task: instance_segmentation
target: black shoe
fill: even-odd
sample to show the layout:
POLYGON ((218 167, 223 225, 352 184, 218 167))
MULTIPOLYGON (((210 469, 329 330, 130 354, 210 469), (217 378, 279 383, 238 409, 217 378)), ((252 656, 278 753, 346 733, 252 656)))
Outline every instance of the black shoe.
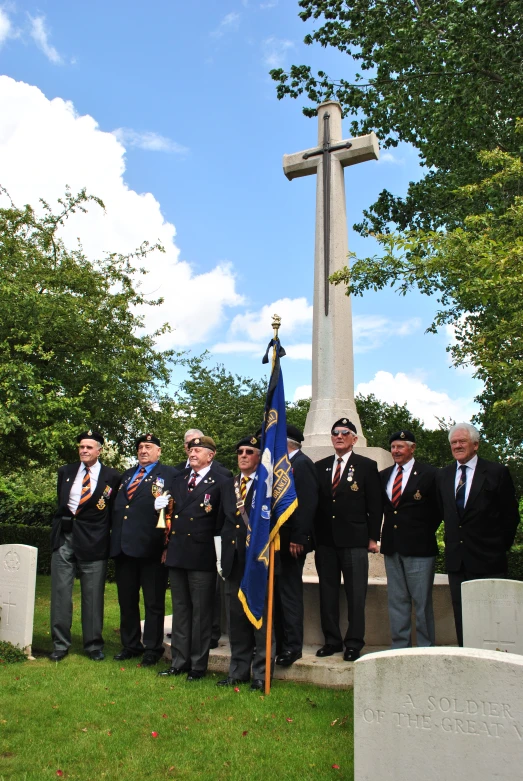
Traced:
POLYGON ((219 642, 220 641, 212 639, 210 643, 210 649, 214 649, 218 648, 219 644, 219 642))
POLYGON ((154 666, 159 662, 162 657, 150 652, 146 652, 143 656, 141 663, 142 667, 154 666))
POLYGON ((130 659, 141 655, 143 651, 133 651, 126 649, 122 649, 119 653, 113 656, 114 661, 126 661, 130 659))
POLYGON ((353 662, 359 659, 360 655, 360 651, 356 649, 352 648, 346 648, 344 654, 344 660, 347 661, 353 662))
POLYGON ((302 653, 299 651, 295 652, 287 651, 283 651, 276 659, 276 664, 286 667, 286 666, 290 666, 296 661, 302 657, 302 653))
POLYGON ((188 668, 180 668, 170 667, 170 668, 158 672, 157 675, 161 677, 177 676, 181 674, 189 672, 188 668))
POLYGON ((101 650, 95 650, 90 652, 89 651, 88 657, 93 661, 101 661, 105 659, 105 655, 104 654, 101 650))
POLYGON ((198 671, 190 670, 187 676, 187 681, 189 682, 193 681, 200 680, 205 677, 205 672, 203 671, 198 671))
POLYGON ((68 650, 54 650, 50 655, 49 657, 51 661, 58 662, 62 661, 68 654, 68 650))
POLYGON ((335 653, 343 651, 343 646, 340 644, 330 644, 328 643, 323 646, 316 652, 316 656, 321 658, 322 657, 327 657, 332 655, 335 653))
POLYGON ((253 679, 251 683, 250 689, 251 691, 255 691, 264 690, 265 686, 265 684, 264 680, 258 679, 253 679))
POLYGON ((226 686, 237 686, 244 683, 249 682, 238 679, 228 677, 225 679, 221 680, 216 683, 217 686, 225 687, 226 686))

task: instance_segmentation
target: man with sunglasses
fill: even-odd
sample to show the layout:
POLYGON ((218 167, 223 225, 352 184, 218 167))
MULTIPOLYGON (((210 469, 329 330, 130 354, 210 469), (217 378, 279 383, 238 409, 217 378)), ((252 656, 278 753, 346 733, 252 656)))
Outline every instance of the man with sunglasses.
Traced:
POLYGON ((317 652, 317 657, 326 657, 344 650, 344 661, 357 661, 364 645, 365 623, 365 605, 368 577, 368 552, 377 553, 383 511, 380 481, 376 462, 352 452, 358 438, 355 425, 347 418, 341 418, 332 425, 331 439, 335 454, 316 462, 319 490, 319 500, 315 518, 315 531, 316 547, 315 560, 319 578, 320 598, 320 616, 325 643, 317 652), (348 627, 342 642, 339 624, 339 591, 342 572, 348 608, 348 627))
MULTIPOLYGON (((266 623, 265 619, 260 630, 256 630, 246 616, 238 594, 245 567, 247 530, 254 489, 254 479, 261 453, 261 444, 258 436, 247 436, 239 441, 236 448, 240 473, 223 485, 221 510, 223 517, 221 537, 221 548, 217 545, 217 564, 219 573, 225 578, 225 591, 227 610, 229 617, 229 635, 231 651, 231 660, 227 678, 217 682, 217 686, 231 686, 250 681, 252 675, 251 690, 258 691, 264 689, 266 669, 266 623)), ((276 644, 273 633, 271 668, 274 661, 276 644)))

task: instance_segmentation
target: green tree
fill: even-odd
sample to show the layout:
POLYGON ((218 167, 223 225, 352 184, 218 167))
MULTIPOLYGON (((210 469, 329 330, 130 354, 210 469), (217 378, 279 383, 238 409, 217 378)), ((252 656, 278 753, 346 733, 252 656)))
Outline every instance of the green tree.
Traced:
POLYGON ((144 319, 135 313, 135 307, 161 303, 147 300, 135 289, 136 273, 130 261, 143 257, 154 248, 145 243, 132 255, 111 254, 99 260, 87 260, 81 249, 69 250, 57 234, 70 215, 94 203, 103 208, 103 203, 83 190, 76 197, 67 192, 56 215, 42 200, 44 215, 40 218, 29 205, 21 209, 13 205, 0 209, 0 293, 3 309, 0 330, 0 467, 5 472, 20 467, 55 464, 74 455, 75 435, 84 428, 99 428, 120 449, 128 447, 156 402, 162 388, 170 380, 170 365, 176 356, 171 352, 158 352, 154 346, 156 338, 166 327, 151 335, 138 335, 144 319))
POLYGON ((404 199, 384 190, 374 205, 364 212, 366 220, 356 229, 385 232, 391 222, 401 229, 460 225, 467 214, 480 212, 485 204, 484 193, 478 191, 468 200, 454 198, 455 187, 478 181, 483 176, 477 157, 479 151, 496 149, 513 153, 519 148, 515 121, 523 104, 522 56, 523 38, 520 0, 357 0, 299 0, 303 21, 323 19, 323 26, 306 35, 304 43, 335 47, 360 65, 363 72, 352 79, 332 77, 320 70, 315 76, 308 65, 292 66, 287 74, 281 69, 271 70, 279 98, 306 96, 314 105, 304 108, 305 115, 314 116, 317 104, 327 99, 337 99, 341 104, 345 115, 353 117, 349 130, 355 135, 376 131, 384 148, 395 147, 400 140, 415 145, 426 173, 420 182, 411 183, 404 199))

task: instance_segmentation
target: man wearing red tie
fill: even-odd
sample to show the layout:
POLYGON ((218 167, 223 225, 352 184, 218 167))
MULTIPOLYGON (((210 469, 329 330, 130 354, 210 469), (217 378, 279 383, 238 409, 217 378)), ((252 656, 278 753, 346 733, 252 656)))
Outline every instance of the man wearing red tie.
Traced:
POLYGON ((416 439, 413 433, 407 429, 392 434, 389 441, 394 465, 380 472, 384 505, 384 521, 381 534, 381 552, 385 558, 389 617, 393 649, 411 647, 411 610, 414 603, 416 618, 416 638, 418 647, 435 646, 435 631, 432 595, 437 547, 435 533, 441 521, 441 515, 438 505, 436 485, 437 468, 415 460, 416 439))
POLYGON ((105 466, 98 460, 105 439, 99 432, 90 430, 77 436, 79 462, 59 467, 57 484, 58 508, 52 523, 51 536, 52 557, 51 562, 51 631, 54 649, 50 656, 52 661, 60 662, 67 656, 71 641, 72 607, 72 593, 75 576, 78 571, 81 587, 82 630, 84 650, 93 662, 104 660, 102 629, 103 625, 105 580, 109 550, 109 543, 112 506, 120 476, 116 470, 105 466))
POLYGON ((319 485, 319 500, 314 522, 316 545, 315 560, 319 578, 321 624, 326 644, 316 652, 318 657, 325 657, 344 650, 344 660, 349 661, 357 660, 364 645, 365 623, 365 605, 368 577, 368 552, 377 552, 382 516, 381 488, 376 462, 352 452, 357 440, 356 427, 347 417, 334 422, 331 431, 331 439, 335 454, 315 463, 319 485), (348 608, 348 627, 342 642, 339 624, 339 592, 342 572, 348 608))

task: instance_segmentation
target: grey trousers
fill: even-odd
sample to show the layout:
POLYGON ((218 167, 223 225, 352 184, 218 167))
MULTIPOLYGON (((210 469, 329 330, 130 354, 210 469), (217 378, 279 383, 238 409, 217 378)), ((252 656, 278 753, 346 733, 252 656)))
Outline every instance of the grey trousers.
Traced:
POLYGON ((435 556, 406 556, 396 553, 384 556, 387 579, 388 607, 392 642, 391 649, 411 648, 411 618, 412 604, 415 605, 417 647, 429 647, 435 645, 435 628, 432 596, 435 568, 435 556))
POLYGON ((169 568, 169 573, 172 601, 172 633, 171 637, 172 667, 204 673, 207 669, 213 622, 213 611, 216 587, 216 570, 210 572, 206 571, 188 570, 180 568, 169 568))
POLYGON ((72 533, 66 533, 63 545, 52 553, 51 564, 51 631, 54 650, 67 651, 71 644, 71 632, 73 605, 72 594, 76 571, 79 575, 81 588, 81 618, 84 650, 88 653, 97 650, 102 650, 104 645, 102 634, 104 610, 104 595, 107 560, 85 561, 77 559, 72 548, 72 533))
MULTIPOLYGON (((247 617, 238 596, 238 592, 243 574, 243 569, 236 559, 231 573, 225 582, 225 595, 229 613, 229 635, 231 651, 231 658, 228 677, 247 682, 250 678, 252 665, 252 680, 265 680, 266 666, 266 621, 265 616, 261 629, 257 630, 247 617)), ((274 664, 276 649, 276 640, 273 626, 271 652, 271 677, 274 664)))

